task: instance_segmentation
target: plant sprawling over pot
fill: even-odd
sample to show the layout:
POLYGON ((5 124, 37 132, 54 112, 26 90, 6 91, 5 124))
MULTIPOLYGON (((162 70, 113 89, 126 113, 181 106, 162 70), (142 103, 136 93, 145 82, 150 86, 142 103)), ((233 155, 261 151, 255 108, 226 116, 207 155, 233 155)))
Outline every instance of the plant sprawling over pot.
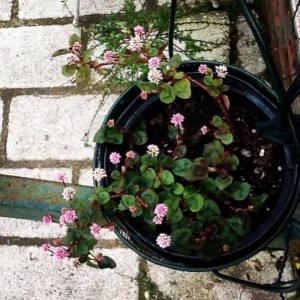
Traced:
MULTIPOLYGON (((156 30, 145 31, 142 26, 136 26, 130 38, 124 41, 118 52, 106 51, 100 59, 91 60, 91 49, 83 50, 79 37, 74 34, 70 39, 70 48, 57 51, 54 55, 69 54, 68 63, 63 68, 63 75, 73 76, 79 81, 85 78, 92 69, 101 74, 106 73, 106 68, 122 70, 135 65, 141 74, 146 74, 148 80, 137 80, 136 85, 141 89, 140 101, 146 101, 154 94, 159 94, 159 98, 164 104, 166 114, 162 115, 151 112, 151 117, 144 116, 138 117, 129 128, 122 128, 115 119, 108 119, 95 135, 95 142, 109 145, 110 152, 107 159, 110 170, 95 168, 93 172, 97 185, 89 202, 74 197, 75 191, 66 185, 63 194, 69 206, 63 209, 59 222, 67 227, 67 235, 54 243, 55 250, 49 244, 43 245, 43 249, 52 252, 56 258, 76 258, 76 264, 84 263, 98 268, 115 267, 114 261, 101 253, 93 253, 101 227, 106 226, 100 223, 104 209, 109 216, 116 216, 115 222, 124 218, 144 234, 159 250, 197 256, 202 260, 208 261, 223 253, 227 253, 239 247, 242 240, 251 230, 255 213, 261 209, 268 197, 266 193, 255 194, 250 184, 240 176, 235 176, 239 169, 239 158, 233 151, 238 140, 230 113, 230 99, 224 94, 230 88, 223 82, 227 75, 227 69, 225 65, 216 66, 214 70, 203 64, 199 64, 199 80, 180 70, 181 58, 178 53, 168 60, 165 54, 166 42, 157 39, 156 30), (203 95, 217 106, 219 114, 212 113, 209 121, 198 128, 196 142, 188 143, 189 127, 196 126, 188 121, 188 109, 184 114, 181 109, 191 98, 194 90, 200 90, 203 95), (156 134, 150 128, 154 121, 159 123, 160 133, 156 134), (102 186, 104 179, 107 183, 102 186)), ((44 216, 44 223, 51 222, 51 216, 44 216)), ((62 174, 60 179, 65 182, 62 174)))

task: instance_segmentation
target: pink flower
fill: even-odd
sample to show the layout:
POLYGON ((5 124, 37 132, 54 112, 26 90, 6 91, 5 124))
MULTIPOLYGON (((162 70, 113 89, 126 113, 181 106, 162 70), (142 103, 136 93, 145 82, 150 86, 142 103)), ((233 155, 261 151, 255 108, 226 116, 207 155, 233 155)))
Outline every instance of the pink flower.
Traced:
POLYGON ((137 210, 137 207, 135 206, 130 206, 129 209, 130 212, 133 213, 137 210))
POLYGON ((158 68, 160 63, 160 58, 158 57, 153 57, 149 59, 148 64, 148 65, 150 69, 154 68, 158 68))
POLYGON ((76 42, 73 44, 72 51, 74 53, 78 51, 82 48, 82 46, 79 42, 76 42))
POLYGON ((207 70, 207 65, 205 64, 200 64, 199 69, 198 67, 198 72, 202 74, 205 74, 207 70))
POLYGON ((142 26, 138 25, 139 26, 135 26, 134 29, 134 34, 139 36, 143 34, 144 32, 144 28, 142 26))
POLYGON ((52 218, 51 215, 47 215, 43 216, 42 220, 43 224, 48 224, 52 222, 52 218))
POLYGON ((113 51, 106 51, 103 56, 106 63, 107 61, 108 63, 113 61, 114 59, 115 53, 114 55, 113 51))
POLYGON ((133 159, 135 156, 135 152, 133 151, 129 151, 126 153, 126 157, 129 158, 133 159))
POLYGON ((166 216, 168 208, 167 205, 163 204, 165 203, 159 203, 161 204, 157 204, 155 208, 154 213, 160 218, 164 218, 166 216))
POLYGON ((120 163, 121 156, 120 154, 116 152, 112 152, 109 157, 109 159, 112 164, 116 164, 120 163))
POLYGON ((109 128, 114 127, 115 124, 114 119, 109 119, 106 124, 109 128))
POLYGON ((100 234, 100 232, 101 228, 98 224, 94 223, 89 227, 90 229, 90 233, 96 237, 100 234))
POLYGON ((49 243, 45 243, 47 244, 43 244, 41 247, 42 251, 46 251, 45 252, 49 251, 51 246, 50 245, 49 243))
POLYGON ((68 56, 67 59, 67 64, 71 65, 79 61, 78 57, 72 54, 73 55, 68 56))
POLYGON ((100 180, 104 178, 107 177, 107 175, 105 169, 100 168, 96 168, 93 172, 93 176, 96 181, 102 181, 100 180))
POLYGON ((58 172, 56 175, 56 180, 59 181, 64 182, 66 178, 66 173, 64 172, 58 172))
POLYGON ((65 187, 63 190, 62 195, 65 200, 68 201, 73 199, 75 194, 75 190, 73 188, 69 187, 65 187))
POLYGON ((54 256, 56 259, 56 260, 60 261, 67 257, 67 255, 68 257, 67 252, 65 247, 61 247, 57 248, 54 254, 54 256))
POLYGON ((157 225, 161 225, 163 220, 163 219, 158 216, 154 216, 153 221, 153 223, 157 225))
POLYGON ((209 130, 207 127, 207 125, 206 127, 205 125, 201 127, 200 130, 203 135, 206 135, 209 130))
POLYGON ((53 239, 53 245, 58 246, 62 243, 61 242, 59 239, 55 239, 54 241, 53 239))
POLYGON ((146 91, 142 91, 140 94, 141 99, 143 100, 147 100, 148 96, 148 93, 146 91))
POLYGON ((151 144, 147 146, 147 155, 148 153, 151 157, 158 156, 160 151, 158 146, 153 144, 151 144))
POLYGON ((159 69, 154 68, 150 69, 150 70, 147 76, 147 77, 149 81, 155 84, 159 84, 159 82, 163 79, 163 75, 161 71, 159 69))
POLYGON ((100 253, 95 256, 95 257, 98 262, 102 260, 104 256, 102 255, 104 254, 100 253))
POLYGON ((227 71, 227 67, 223 65, 219 65, 221 66, 216 66, 215 69, 216 72, 218 77, 223 78, 225 78, 228 73, 227 71))
POLYGON ((157 238, 156 241, 157 245, 162 248, 165 248, 170 246, 171 244, 171 237, 168 235, 164 233, 160 233, 157 238))
POLYGON ((175 114, 172 117, 170 122, 174 124, 176 126, 182 126, 182 122, 184 121, 184 116, 179 113, 175 114))
POLYGON ((72 223, 76 220, 77 216, 75 210, 69 210, 65 212, 63 216, 65 222, 68 223, 72 223))

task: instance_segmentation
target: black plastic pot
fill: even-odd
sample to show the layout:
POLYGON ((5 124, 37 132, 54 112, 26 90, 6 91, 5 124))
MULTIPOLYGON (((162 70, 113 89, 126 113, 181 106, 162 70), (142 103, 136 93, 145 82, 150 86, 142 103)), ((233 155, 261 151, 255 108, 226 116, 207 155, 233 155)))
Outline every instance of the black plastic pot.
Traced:
MULTIPOLYGON (((119 219, 116 229, 116 233, 124 243, 141 256, 159 265, 178 270, 204 272, 214 270, 219 270, 239 263, 247 259, 266 247, 281 231, 285 226, 293 213, 299 200, 300 181, 299 178, 299 168, 298 164, 294 158, 299 156, 300 150, 296 147, 283 147, 284 158, 282 191, 272 212, 262 225, 249 234, 243 241, 240 248, 229 253, 223 254, 217 258, 209 262, 200 261, 196 256, 187 256, 178 254, 161 249, 147 239, 147 235, 132 226, 130 222, 126 219, 119 219)), ((225 83, 230 86, 230 92, 240 98, 242 103, 248 102, 261 112, 264 116, 266 120, 274 119, 276 114, 276 108, 278 104, 277 98, 273 91, 265 84, 252 75, 238 68, 227 65, 229 75, 226 78, 225 83)), ((158 110, 165 105, 161 103, 157 95, 152 96, 146 101, 141 100, 139 96, 140 92, 139 88, 133 85, 122 94, 116 101, 104 121, 105 124, 108 119, 114 119, 121 126, 128 128, 135 121, 137 117, 150 111, 158 110)), ((112 170, 108 158, 110 152, 116 149, 116 145, 100 144, 96 145, 94 161, 94 167, 104 168, 109 172, 112 170)), ((195 79, 202 77, 197 71, 199 64, 206 64, 212 68, 221 63, 208 61, 193 61, 182 64, 181 69, 195 79)), ((293 117, 289 115, 290 121, 288 126, 291 132, 295 132, 293 117)), ((106 180, 102 184, 107 185, 110 183, 106 180)), ((293 138, 296 142, 297 137, 293 135, 293 138)), ((112 217, 107 214, 108 220, 112 217)), ((293 144, 298 145, 298 141, 293 144)))

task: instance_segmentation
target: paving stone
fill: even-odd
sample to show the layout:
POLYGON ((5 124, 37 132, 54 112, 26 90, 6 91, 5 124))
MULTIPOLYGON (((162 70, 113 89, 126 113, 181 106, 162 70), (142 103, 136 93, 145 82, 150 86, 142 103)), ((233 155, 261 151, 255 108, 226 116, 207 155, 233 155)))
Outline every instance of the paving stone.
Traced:
POLYGON ((240 67, 251 73, 255 75, 260 75, 266 68, 265 64, 258 46, 252 33, 244 17, 243 16, 239 16, 237 24, 238 32, 238 41, 237 45, 238 53, 238 63, 240 67))
POLYGON ((0 65, 0 73, 6 75, 0 77, 0 88, 26 88, 45 87, 68 86, 73 85, 68 78, 64 77, 61 73, 61 66, 66 63, 66 57, 62 56, 53 58, 51 56, 55 50, 68 47, 68 42, 69 36, 75 33, 79 34, 79 30, 72 25, 66 25, 62 26, 54 25, 52 26, 40 26, 9 28, 4 28, 0 29, 0 57, 5 58, 0 65))
POLYGON ((0 168, 0 174, 14 176, 37 179, 53 181, 58 181, 56 178, 56 174, 60 172, 64 172, 66 173, 65 182, 67 183, 71 183, 72 181, 72 169, 64 168, 35 168, 31 169, 25 168, 15 168, 17 169, 9 168, 0 168))
POLYGON ((94 186, 94 182, 92 174, 92 167, 89 169, 84 169, 80 170, 79 183, 78 181, 79 185, 91 186, 94 186))
MULTIPOLYGON (((23 19, 56 18, 71 17, 76 14, 77 2, 79 0, 55 0, 42 2, 39 0, 19 0, 19 18, 23 19)), ((115 1, 97 0, 80 0, 80 5, 79 16, 82 16, 96 14, 104 14, 117 13, 122 9, 124 4, 124 0, 115 1)), ((137 10, 141 10, 144 2, 145 1, 137 0, 135 2, 137 10)))
POLYGON ((7 144, 7 156, 9 160, 43 160, 47 159, 68 160, 79 160, 92 159, 94 152, 93 148, 84 146, 86 142, 91 144, 95 133, 99 129, 106 114, 117 97, 116 95, 110 95, 103 104, 103 99, 102 95, 75 95, 71 96, 20 96, 13 98, 11 105, 9 123, 9 132, 7 144))
MULTIPOLYGON (((148 275, 154 283, 158 285, 158 289, 173 300, 198 300, 201 294, 201 299, 210 300, 222 300, 235 299, 252 300, 257 299, 272 300, 281 299, 278 294, 262 292, 257 290, 245 288, 242 286, 227 281, 221 280, 211 273, 192 273, 173 270, 161 267, 152 263, 148 263, 149 269, 148 275)), ((247 280, 246 274, 254 281, 262 283, 267 282, 274 282, 277 277, 277 272, 275 267, 275 263, 282 254, 281 251, 272 252, 273 258, 266 252, 260 253, 244 263, 231 268, 226 273, 247 280), (261 267, 261 272, 256 269, 261 267)), ((287 273, 284 280, 291 279, 287 273)))
MULTIPOLYGON (((228 40, 229 34, 229 20, 226 13, 220 12, 199 13, 197 16, 193 16, 179 20, 178 22, 180 30, 188 32, 194 40, 203 42, 205 45, 204 50, 196 54, 195 59, 200 59, 220 61, 225 63, 229 61, 229 44, 228 40)), ((184 48, 184 44, 176 42, 175 40, 174 45, 178 45, 180 48, 184 48)))
POLYGON ((7 21, 11 19, 12 2, 12 0, 1 0, 0 17, 0 21, 7 21))
POLYGON ((3 102, 1 98, 0 99, 0 139, 1 137, 2 127, 3 123, 2 125, 3 121, 3 102))
POLYGON ((78 268, 73 267, 72 260, 67 260, 60 262, 57 261, 47 253, 43 252, 37 247, 23 247, 2 245, 0 248, 0 274, 11 274, 8 276, 0 276, 1 295, 1 299, 26 299, 61 300, 70 299, 109 300, 113 299, 120 300, 138 300, 138 286, 136 278, 138 271, 138 257, 131 251, 127 249, 104 249, 104 253, 114 258, 117 264, 117 269, 112 270, 108 269, 103 270, 95 269, 85 266, 78 268))

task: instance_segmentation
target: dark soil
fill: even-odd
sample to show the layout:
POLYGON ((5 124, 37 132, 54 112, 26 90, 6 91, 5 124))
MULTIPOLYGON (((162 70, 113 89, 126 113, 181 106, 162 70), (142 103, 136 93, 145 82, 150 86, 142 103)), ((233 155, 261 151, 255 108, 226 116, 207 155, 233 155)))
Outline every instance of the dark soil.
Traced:
MULTIPOLYGON (((284 153, 282 148, 263 139, 255 130, 257 122, 265 120, 266 116, 253 105, 248 102, 241 102, 241 99, 236 99, 229 92, 230 102, 230 118, 231 126, 234 131, 234 142, 225 149, 238 156, 240 163, 238 170, 230 173, 236 181, 247 181, 252 187, 250 196, 261 195, 259 194, 268 193, 269 197, 263 208, 257 213, 255 225, 259 226, 260 222, 266 219, 276 205, 281 188, 281 184, 284 174, 284 153)), ((191 158, 202 157, 203 145, 211 141, 213 132, 216 128, 210 124, 213 116, 216 115, 222 116, 222 112, 215 100, 206 94, 202 93, 197 96, 187 100, 179 99, 164 109, 161 114, 157 115, 157 110, 153 111, 154 116, 148 115, 147 124, 149 140, 147 144, 156 144, 162 149, 174 149, 169 144, 168 132, 167 128, 171 125, 170 120, 173 114, 180 113, 185 117, 183 124, 184 129, 183 142, 187 146, 188 152, 186 157, 191 158), (205 124, 211 131, 206 135, 203 135, 199 129, 205 124)), ((249 203, 243 200, 240 207, 247 207, 249 203)))

